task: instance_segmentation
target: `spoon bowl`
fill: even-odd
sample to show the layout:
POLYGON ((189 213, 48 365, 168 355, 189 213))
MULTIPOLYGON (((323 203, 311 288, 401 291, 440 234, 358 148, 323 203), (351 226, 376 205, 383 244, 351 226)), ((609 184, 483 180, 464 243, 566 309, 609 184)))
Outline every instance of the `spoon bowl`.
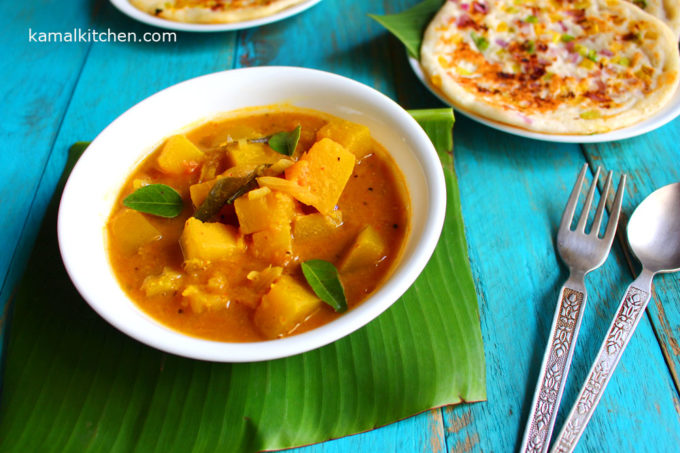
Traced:
POLYGON ((594 412, 615 369, 639 322, 643 317, 652 293, 652 280, 655 274, 680 271, 680 182, 663 187, 653 192, 635 209, 628 223, 627 234, 630 248, 642 264, 642 272, 628 287, 578 397, 554 443, 551 453, 572 453, 575 448, 594 412))
POLYGON ((680 183, 675 183, 658 189, 648 196, 635 210, 629 221, 627 229, 628 241, 632 251, 640 261, 645 269, 653 273, 664 273, 680 271, 680 183))

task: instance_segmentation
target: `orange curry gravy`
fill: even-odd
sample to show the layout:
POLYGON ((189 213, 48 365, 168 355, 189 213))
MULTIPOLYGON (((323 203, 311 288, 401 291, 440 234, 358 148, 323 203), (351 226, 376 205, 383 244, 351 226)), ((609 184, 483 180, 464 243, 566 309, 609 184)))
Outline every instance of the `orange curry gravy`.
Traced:
MULTIPOLYGON (((186 265, 179 241, 186 221, 195 211, 190 194, 190 186, 202 182, 201 167, 189 168, 183 174, 175 175, 162 171, 158 163, 159 147, 144 160, 125 182, 112 212, 107 229, 110 259, 115 273, 123 289, 150 316, 173 329, 192 336, 219 341, 242 342, 267 340, 254 321, 254 314, 262 294, 254 294, 247 279, 248 272, 267 269, 272 263, 253 255, 251 234, 243 234, 246 250, 240 259, 224 261, 211 261, 208 266, 199 267, 186 265), (122 200, 140 187, 150 183, 160 183, 172 186, 182 197, 185 209, 177 218, 169 219, 143 214, 145 218, 161 235, 131 251, 120 237, 122 233, 113 226, 115 216, 125 209, 122 200), (215 293, 224 292, 227 301, 217 309, 209 309, 196 314, 182 293, 182 288, 189 283, 207 286, 215 293), (143 286, 146 277, 159 275, 167 268, 182 274, 182 287, 160 294, 148 296, 143 286)), ((336 207, 342 214, 342 221, 329 238, 299 242, 292 233, 292 258, 283 268, 283 272, 306 286, 300 263, 310 259, 323 259, 338 266, 362 230, 370 224, 385 243, 384 253, 377 262, 358 271, 339 273, 350 309, 358 305, 381 284, 398 258, 409 227, 410 206, 403 176, 387 152, 371 138, 369 153, 358 157, 336 207)), ((291 160, 298 160, 317 140, 317 132, 331 121, 344 121, 325 114, 308 110, 268 110, 241 114, 209 122, 185 134, 190 141, 210 158, 219 175, 233 165, 224 151, 224 143, 238 137, 262 137, 301 126, 301 139, 291 160)), ((281 336, 297 334, 327 323, 340 316, 328 304, 323 304, 295 327, 281 336)), ((214 220, 238 228, 239 224, 232 205, 227 205, 214 220)), ((316 209, 295 200, 296 215, 316 213, 316 209)))

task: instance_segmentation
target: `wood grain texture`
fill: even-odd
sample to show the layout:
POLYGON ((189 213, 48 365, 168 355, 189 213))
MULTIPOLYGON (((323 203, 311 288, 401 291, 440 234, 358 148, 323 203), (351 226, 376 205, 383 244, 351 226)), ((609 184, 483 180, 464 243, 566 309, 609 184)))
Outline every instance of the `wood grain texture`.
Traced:
MULTIPOLYGON (((93 137, 114 118, 147 95, 179 81, 216 70, 267 64, 296 65, 333 71, 374 86, 410 109, 442 105, 425 91, 409 70, 403 48, 364 15, 397 12, 415 4, 418 0, 373 1, 327 0, 295 18, 250 31, 204 35, 179 33, 177 45, 107 43, 88 46, 26 45, 26 27, 83 26, 109 27, 117 31, 155 31, 120 14, 106 2, 84 0, 60 2, 46 0, 33 2, 5 2, 0 6, 2 63, 2 98, 6 106, 0 130, 9 140, 7 150, 21 150, 22 154, 1 153, 0 231, 9 235, 0 255, 0 276, 12 270, 0 295, 1 305, 18 279, 71 143, 93 137), (92 23, 94 5, 104 6, 100 16, 92 23), (18 251, 10 265, 16 242, 18 251)), ((429 412, 374 431, 305 448, 297 451, 509 451, 519 446, 558 291, 567 274, 555 253, 553 241, 560 215, 584 153, 577 145, 559 145, 520 139, 482 126, 459 116, 455 132, 456 162, 472 267, 479 297, 487 363, 489 401, 429 412)), ((676 275, 656 278, 656 293, 648 312, 650 321, 641 323, 580 445, 579 452, 600 452, 615 444, 625 451, 676 451, 680 441, 680 401, 668 367, 677 379, 680 366, 680 286, 676 275)), ((584 147, 589 162, 630 174, 630 188, 624 206, 624 215, 655 188, 678 180, 680 125, 677 120, 658 131, 636 139, 584 147)), ((616 245, 604 268, 587 278, 589 300, 558 425, 574 400, 625 287, 632 277, 621 245, 616 245)), ((135 426, 125 426, 121 435, 137 435, 135 426)), ((115 370, 101 370, 101 380, 110 371, 115 379, 115 370)))
MULTIPOLYGON (((655 190, 668 184, 680 181, 680 120, 676 119, 667 125, 649 134, 624 141, 590 145, 584 146, 590 161, 595 165, 602 165, 606 168, 624 172, 629 175, 627 196, 624 201, 622 212, 622 221, 619 227, 620 241, 625 244, 625 228, 627 220, 641 201, 655 190)), ((647 311, 674 379, 676 388, 680 389, 680 277, 676 274, 655 276, 653 288, 654 294, 647 311)), ((625 246, 631 269, 631 277, 639 272, 640 265, 625 246)))
MULTIPOLYGON (((556 253, 554 241, 561 214, 580 166, 587 156, 578 145, 562 145, 523 139, 498 132, 470 121, 458 114, 454 135, 456 162, 472 267, 478 292, 487 360, 488 402, 443 411, 449 451, 508 451, 519 447, 559 290, 567 274, 556 253)), ((624 451, 673 451, 679 440, 678 396, 649 323, 641 323, 636 334, 636 345, 631 345, 609 387, 602 403, 579 446, 579 451, 597 452, 610 450, 604 445, 621 445, 624 451)), ((617 243, 605 266, 587 278, 589 299, 556 427, 557 432, 583 382, 624 290, 631 279, 623 251, 617 243)), ((410 71, 395 71, 400 103, 409 109, 442 105, 422 88, 410 71)), ((676 138, 661 143, 651 135, 610 145, 616 147, 644 139, 636 151, 612 153, 627 158, 678 142, 676 138)), ((638 169, 647 169, 652 176, 672 166, 678 173, 678 155, 665 153, 656 162, 638 161, 638 169)), ((394 68, 408 68, 403 47, 394 45, 391 49, 394 68)), ((405 9, 418 1, 403 1, 393 7, 396 12, 405 9)), ((680 288, 672 286, 666 290, 676 298, 680 296, 680 288)), ((589 156, 593 146, 586 148, 591 165, 602 159, 589 156)), ((626 171, 618 164, 605 166, 618 171, 626 171)), ((675 330, 675 338, 680 337, 680 330, 675 330)))
POLYGON ((25 267, 29 252, 37 234, 38 228, 53 186, 47 189, 47 194, 38 194, 38 187, 69 101, 90 47, 87 43, 61 45, 30 42, 29 33, 61 31, 61 24, 68 24, 68 30, 77 27, 88 28, 97 5, 93 2, 86 3, 49 1, 45 2, 0 2, 0 15, 3 25, 0 37, 2 86, 0 96, 3 107, 0 111, 0 134, 3 138, 3 150, 0 154, 0 168, 2 172, 2 183, 0 187, 0 226, 4 245, 0 254, 0 337, 4 331, 3 327, 8 299, 25 267), (31 212, 37 212, 37 217, 29 216, 31 212), (55 17, 62 19, 55 23, 55 17))
MULTIPOLYGON (((199 75, 235 66, 235 47, 239 32, 211 35, 179 34, 177 45, 165 45, 110 43, 93 46, 55 143, 54 152, 45 169, 45 195, 50 192, 64 163, 68 146, 75 141, 93 137, 118 115, 141 99, 171 84, 199 75)), ((397 425, 350 438, 336 441, 330 446, 316 446, 311 449, 335 448, 344 451, 349 447, 362 451, 373 451, 376 446, 392 447, 395 451, 425 451, 445 449, 440 411, 436 410, 401 422, 397 425)), ((108 5, 104 8, 101 18, 94 24, 98 28, 110 28, 117 31, 135 31, 139 33, 152 29, 131 21, 108 5)), ((271 42, 246 35, 241 41, 245 50, 267 56, 271 42)), ((317 67, 325 67, 321 55, 307 58, 295 51, 287 61, 269 63, 307 66, 315 59, 321 62, 317 67)), ((377 60, 373 65, 363 65, 359 67, 368 70, 366 77, 377 67, 384 67, 384 73, 372 76, 377 85, 380 80, 388 79, 389 66, 377 60)), ((267 31, 277 43, 276 29, 289 28, 284 34, 295 36, 298 31, 296 23, 274 25, 274 31, 267 31)), ((352 52, 346 51, 344 61, 353 63, 352 52)), ((354 70, 350 68, 344 75, 352 76, 354 70)), ((318 18, 327 19, 327 11, 318 18)), ((239 58, 245 62, 244 51, 239 58)), ((107 418, 117 414, 102 414, 107 418)), ((305 14, 315 11, 318 6, 305 14)), ((362 37, 357 32, 353 36, 362 37)))
MULTIPOLYGON (((470 409, 475 422, 471 423, 479 433, 495 432, 495 436, 481 436, 479 445, 480 450, 503 451, 510 445, 517 446, 524 427, 559 290, 567 274, 555 253, 554 240, 561 213, 583 159, 579 149, 569 145, 552 144, 511 137, 465 120, 459 120, 456 128, 464 128, 466 133, 456 135, 456 166, 461 180, 472 174, 475 180, 461 185, 463 210, 471 253, 471 263, 477 280, 486 352, 493 370, 488 371, 489 403, 453 409, 453 415, 470 409), (497 430, 501 424, 511 424, 515 429, 497 430)), ((617 445, 624 451, 672 451, 680 440, 680 424, 674 404, 675 388, 650 324, 646 321, 638 327, 635 344, 630 346, 579 446, 580 451, 602 451, 604 445, 617 445), (655 370, 648 374, 638 370, 655 370)), ((589 297, 570 375, 556 426, 560 426, 587 372, 630 277, 620 248, 616 246, 604 266, 586 278, 589 297)))
MULTIPOLYGON (((336 0, 326 0, 308 11, 287 21, 256 29, 247 30, 239 34, 238 50, 235 67, 245 67, 267 65, 302 66, 332 72, 352 78, 375 88, 387 95, 396 98, 395 85, 389 50, 390 43, 379 26, 365 16, 369 13, 385 13, 383 9, 374 3, 336 0)), ((297 452, 376 451, 447 451, 443 430, 441 410, 436 409, 378 430, 313 446, 292 450, 297 452)))

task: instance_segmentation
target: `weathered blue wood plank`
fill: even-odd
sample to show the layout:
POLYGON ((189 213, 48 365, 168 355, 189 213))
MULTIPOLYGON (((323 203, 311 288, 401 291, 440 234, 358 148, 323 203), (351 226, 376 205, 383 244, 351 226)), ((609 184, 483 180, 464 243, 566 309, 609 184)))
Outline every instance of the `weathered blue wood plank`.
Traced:
MULTIPOLYGON (((680 181, 680 120, 676 119, 664 127, 643 136, 619 142, 585 146, 589 157, 595 164, 601 164, 609 168, 625 172, 629 175, 629 191, 623 206, 624 221, 631 215, 637 205, 648 195, 655 190, 665 185, 680 181)), ((676 275, 657 276, 654 281, 655 294, 649 305, 648 313, 663 349, 664 355, 672 372, 677 388, 680 388, 680 276, 676 275)), ((635 263, 635 273, 639 272, 639 265, 635 263)), ((625 221, 620 227, 625 227, 625 221)))
MULTIPOLYGON (((232 67, 234 63, 233 51, 237 33, 207 35, 178 34, 178 42, 173 45, 115 44, 95 45, 83 70, 82 75, 54 147, 55 151, 46 169, 46 180, 55 181, 63 164, 68 146, 75 141, 92 138, 114 118, 136 102, 166 86, 191 77, 232 67)), ((314 447, 309 449, 339 449, 344 451, 348 446, 363 451, 370 451, 381 445, 387 446, 392 445, 395 450, 405 448, 410 451, 445 450, 440 411, 434 411, 399 423, 388 428, 314 447)), ((96 27, 109 27, 116 31, 136 31, 139 35, 148 28, 132 22, 107 5, 96 27)), ((244 56, 248 51, 260 55, 271 52, 271 42, 266 40, 258 41, 257 33, 253 33, 240 41, 247 44, 247 50, 239 55, 239 62, 249 62, 244 56)), ((306 62, 317 62, 316 67, 323 67, 320 54, 304 58, 305 53, 292 52, 289 59, 284 59, 276 64, 302 65, 306 62)), ((282 33, 290 37, 299 33, 297 22, 275 24, 277 32, 266 31, 262 33, 282 33)), ((305 23, 312 22, 312 29, 314 19, 308 17, 312 13, 316 14, 316 20, 325 19, 333 10, 330 4, 324 14, 315 13, 321 5, 302 15, 307 17, 305 23)), ((377 83, 382 79, 374 75, 373 80, 377 83)), ((385 74, 389 73, 389 66, 384 66, 385 74)), ((351 54, 347 52, 346 61, 350 61, 351 54)), ((367 65, 360 68, 376 69, 367 65)), ((353 75, 350 70, 346 75, 353 75)))
MULTIPOLYGON (((268 65, 303 66, 332 72, 349 77, 371 86, 396 99, 396 89, 389 47, 390 43, 381 27, 366 17, 368 13, 385 13, 383 7, 374 3, 339 0, 322 2, 310 10, 287 21, 240 33, 236 66, 241 67, 268 65)), ((368 433, 295 450, 301 452, 324 451, 446 451, 440 410, 435 410, 368 433)))
MULTIPOLYGON (((488 363, 488 403, 452 409, 452 417, 445 417, 449 428, 457 419, 471 419, 469 425, 447 439, 449 447, 479 434, 476 451, 504 451, 517 446, 522 434, 556 303, 557 293, 567 275, 556 254, 554 239, 563 207, 584 156, 572 146, 524 140, 494 131, 461 118, 456 125, 456 161, 473 271, 476 277, 482 315, 482 326, 488 363)), ((672 451, 680 443, 680 422, 674 400, 677 396, 672 380, 649 322, 643 322, 637 330, 635 343, 631 345, 610 384, 608 390, 579 447, 580 451, 608 451, 607 444, 616 445, 624 451, 672 451)), ((616 245, 604 267, 586 278, 589 299, 563 404, 564 409, 558 419, 558 428, 575 397, 630 278, 621 249, 616 245)))
POLYGON ((0 254, 0 314, 4 312, 5 305, 11 291, 24 268, 45 207, 43 197, 36 196, 36 191, 69 100, 90 46, 86 43, 36 43, 29 40, 29 33, 67 31, 77 27, 87 29, 91 22, 93 2, 72 2, 45 1, 41 2, 0 2, 0 15, 3 25, 0 35, 1 67, 0 101, 3 107, 0 111, 0 135, 3 139, 3 150, 0 154, 0 167, 3 179, 0 189, 0 232, 6 245, 0 254), (24 228, 30 209, 40 213, 36 224, 30 219, 24 228))
MULTIPOLYGON (((522 435, 559 289, 567 275, 554 250, 554 239, 561 214, 578 169, 585 157, 577 145, 561 145, 525 140, 491 130, 458 115, 454 136, 456 162, 472 267, 479 297, 486 356, 488 402, 444 410, 448 450, 453 451, 509 451, 517 448, 522 435)), ((580 446, 580 451, 608 451, 607 445, 620 445, 631 451, 672 451, 680 439, 677 396, 650 324, 646 322, 637 329, 638 344, 627 351, 618 374, 613 379, 603 402, 580 446), (622 414, 613 420, 611 414, 622 414)), ((625 268, 623 251, 617 246, 602 270, 588 277, 589 300, 563 405, 567 411, 583 381, 620 298, 631 277, 625 268)), ((396 70, 400 102, 409 108, 440 105, 420 87, 418 82, 410 73, 396 70)), ((407 68, 401 45, 392 50, 395 68, 407 68)), ((404 1, 393 7, 398 12, 418 2, 404 1)), ((660 166, 679 160, 660 157, 660 166)), ((561 413, 557 429, 567 414, 561 413)), ((669 290, 678 297, 678 288, 669 290)))

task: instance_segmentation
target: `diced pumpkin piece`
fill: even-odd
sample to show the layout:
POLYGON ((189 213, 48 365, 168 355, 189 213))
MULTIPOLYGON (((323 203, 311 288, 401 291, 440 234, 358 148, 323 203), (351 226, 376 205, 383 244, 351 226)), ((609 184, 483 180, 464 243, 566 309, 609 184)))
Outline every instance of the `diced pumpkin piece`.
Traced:
POLYGON ((161 232, 151 224, 144 214, 131 209, 123 209, 114 215, 111 221, 111 232, 124 253, 130 255, 136 253, 141 246, 161 238, 161 232))
POLYGON ((183 275, 169 267, 165 267, 160 275, 151 275, 146 277, 143 282, 141 288, 145 292, 147 297, 150 297, 162 294, 169 294, 181 289, 183 275))
POLYGON ((213 179, 202 183, 196 184, 191 185, 189 189, 192 203, 196 208, 200 206, 207 197, 210 191, 215 184, 218 179, 213 179))
POLYGON ((315 196, 311 194, 308 188, 304 188, 289 180, 277 177, 265 176, 256 178, 258 183, 261 187, 269 187, 270 189, 279 191, 288 194, 302 203, 311 206, 316 202, 315 196))
POLYGON ((252 190, 235 200, 234 205, 239 222, 241 230, 244 234, 249 234, 271 228, 275 228, 279 225, 285 225, 290 223, 295 210, 295 204, 293 199, 288 195, 282 192, 274 191, 267 187, 263 187, 258 189, 252 190))
POLYGON ((226 308, 229 301, 229 298, 223 294, 215 294, 211 293, 204 288, 196 285, 189 285, 182 293, 182 295, 188 303, 193 312, 199 314, 204 312, 207 310, 217 310, 226 308))
POLYGON ((354 155, 348 151, 341 145, 325 137, 314 144, 306 154, 294 165, 285 170, 287 179, 310 191, 314 199, 311 205, 324 214, 328 214, 333 211, 352 173, 356 159, 354 155))
POLYGON ((384 240, 372 226, 367 226, 360 232, 351 248, 348 251, 340 264, 340 272, 350 272, 376 265, 385 255, 386 246, 384 240))
POLYGON ((146 186, 152 184, 152 181, 150 177, 146 175, 141 175, 139 176, 134 179, 132 184, 134 189, 136 190, 146 186))
POLYGON ((359 159, 371 152, 372 146, 372 141, 369 128, 365 126, 341 119, 331 121, 319 130, 316 137, 318 141, 324 138, 328 138, 340 144, 355 155, 359 159))
POLYGON ((327 216, 319 213, 315 213, 296 217, 293 224, 293 235, 296 241, 316 240, 330 237, 342 223, 342 213, 337 209, 327 216))
POLYGON ((255 312, 254 319, 255 324, 263 334, 269 338, 275 338, 289 332, 321 306, 322 302, 312 291, 288 275, 282 275, 271 287, 270 291, 262 297, 262 301, 255 312))
POLYGON ((267 292, 273 282, 281 276, 283 271, 283 267, 274 266, 270 266, 260 271, 252 271, 247 274, 247 279, 250 281, 255 292, 267 292))
POLYGON ((230 166, 245 165, 254 165, 273 164, 277 162, 281 159, 282 155, 271 149, 264 143, 249 143, 245 140, 240 140, 238 144, 232 145, 228 148, 227 156, 229 160, 230 166))
POLYGON ((163 172, 176 175, 191 173, 202 163, 205 158, 205 154, 183 135, 176 135, 169 138, 163 146, 157 159, 158 165, 163 172))
POLYGON ((281 225, 274 229, 268 229, 254 233, 252 236, 253 244, 252 248, 255 256, 256 257, 278 265, 285 265, 292 259, 292 241, 290 224, 286 225, 281 225))
POLYGON ((204 223, 192 216, 186 221, 184 229, 180 238, 180 244, 185 260, 196 260, 210 261, 226 259, 245 251, 245 245, 243 238, 233 226, 216 223, 204 223))

